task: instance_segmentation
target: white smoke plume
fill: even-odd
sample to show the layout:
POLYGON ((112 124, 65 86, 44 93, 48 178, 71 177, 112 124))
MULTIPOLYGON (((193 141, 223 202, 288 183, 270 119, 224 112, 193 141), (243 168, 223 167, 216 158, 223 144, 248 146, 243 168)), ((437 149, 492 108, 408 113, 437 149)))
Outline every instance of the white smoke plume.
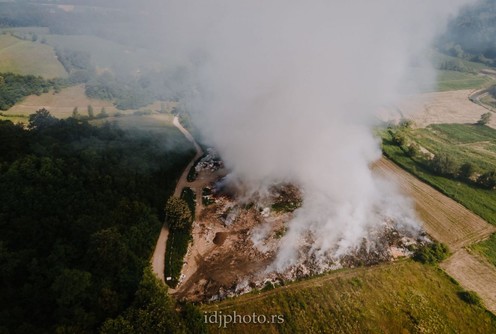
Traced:
MULTIPOLYGON (((380 224, 388 218, 406 226, 416 226, 416 219, 410 201, 401 196, 390 183, 373 176, 369 165, 381 156, 379 143, 372 133, 374 114, 379 107, 393 103, 405 87, 404 82, 417 78, 413 64, 425 63, 422 56, 437 33, 441 32, 450 16, 470 0, 456 0, 294 1, 290 0, 208 1, 186 1, 168 1, 163 19, 166 44, 175 54, 175 60, 193 57, 198 71, 199 93, 190 107, 194 110, 194 119, 208 141, 216 147, 232 172, 232 177, 242 180, 256 190, 281 181, 288 181, 301 186, 304 196, 304 204, 296 213, 282 242, 275 265, 278 270, 295 264, 303 236, 312 235, 311 256, 339 255, 358 245, 369 229, 380 224)), ((435 82, 434 70, 421 79, 435 82)))

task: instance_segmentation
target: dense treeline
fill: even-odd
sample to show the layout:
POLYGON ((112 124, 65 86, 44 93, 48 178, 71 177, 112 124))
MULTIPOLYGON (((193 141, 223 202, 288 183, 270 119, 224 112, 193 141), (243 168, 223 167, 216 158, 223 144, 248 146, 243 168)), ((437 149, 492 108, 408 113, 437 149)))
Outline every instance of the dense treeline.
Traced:
MULTIPOLYGON (((93 333, 108 319, 122 317, 136 322, 146 309, 154 304, 147 305, 150 276, 144 272, 160 229, 165 200, 172 193, 175 183, 186 163, 194 154, 193 150, 179 152, 163 150, 167 139, 158 134, 128 133, 110 124, 97 127, 73 118, 58 121, 45 110, 40 110, 29 118, 29 130, 5 120, 0 122, 0 244, 0 332, 25 333, 93 333)), ((174 316, 179 330, 186 328, 178 316, 174 316)), ((155 332, 153 320, 145 332, 155 332)))
POLYGON ((62 84, 61 80, 46 80, 39 76, 27 75, 19 75, 11 73, 0 73, 0 110, 7 110, 23 98, 29 95, 35 94, 37 95, 48 92, 50 88, 58 89, 58 87, 62 84))
POLYGON ((91 78, 95 76, 95 68, 91 61, 91 57, 90 53, 66 49, 55 48, 55 51, 58 59, 62 64, 69 75, 69 77, 65 80, 69 84, 75 84, 84 83, 88 82, 91 78))
POLYGON ((167 279, 167 284, 172 287, 176 287, 179 282, 180 276, 188 246, 192 239, 191 232, 195 209, 194 194, 190 188, 185 188, 182 193, 180 198, 173 197, 169 198, 165 207, 165 219, 170 229, 170 233, 166 243, 165 270, 164 275, 167 279))
POLYGON ((156 71, 144 73, 138 77, 127 75, 115 75, 109 72, 105 72, 99 75, 96 75, 86 82, 86 87, 85 91, 87 96, 92 98, 113 100, 115 105, 119 109, 136 109, 147 105, 156 100, 166 101, 169 100, 181 100, 189 89, 187 77, 191 74, 185 69, 180 68, 172 71, 156 71))
POLYGON ((208 330, 202 316, 196 307, 190 304, 185 304, 179 305, 181 309, 180 314, 176 310, 177 306, 167 294, 167 287, 161 282, 156 277, 147 266, 144 272, 144 274, 133 302, 129 308, 116 318, 107 319, 101 328, 100 334, 124 334, 147 333, 183 333, 200 334, 207 333, 208 330))
POLYGON ((438 45, 441 51, 455 57, 483 63, 493 66, 496 65, 496 3, 490 0, 479 1, 476 5, 466 7, 454 20, 450 22, 447 32, 438 40, 438 45))

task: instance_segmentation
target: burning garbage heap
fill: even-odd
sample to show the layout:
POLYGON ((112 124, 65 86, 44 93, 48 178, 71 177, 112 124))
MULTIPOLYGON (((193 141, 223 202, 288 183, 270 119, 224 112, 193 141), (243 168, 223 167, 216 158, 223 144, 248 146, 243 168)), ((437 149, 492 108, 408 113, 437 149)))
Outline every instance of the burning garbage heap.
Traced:
POLYGON ((313 236, 309 234, 301 236, 301 245, 296 263, 282 271, 274 270, 272 266, 282 241, 296 210, 302 205, 302 192, 293 184, 284 184, 273 186, 265 196, 254 196, 248 199, 233 188, 220 181, 203 189, 204 200, 208 199, 209 203, 203 209, 197 223, 197 232, 192 247, 198 247, 197 266, 196 273, 186 278, 187 284, 179 285, 180 297, 197 301, 211 301, 246 293, 254 289, 262 289, 283 284, 287 281, 298 279, 337 269, 372 265, 402 257, 411 256, 418 245, 431 241, 425 234, 412 233, 400 229, 394 221, 388 219, 380 227, 370 231, 358 247, 338 257, 326 253, 321 256, 310 255, 309 249, 313 244, 313 236))
POLYGON ((206 149, 206 152, 203 158, 196 164, 195 169, 196 173, 205 172, 205 171, 214 172, 216 171, 224 168, 224 163, 223 163, 215 149, 214 149, 210 147, 206 149))

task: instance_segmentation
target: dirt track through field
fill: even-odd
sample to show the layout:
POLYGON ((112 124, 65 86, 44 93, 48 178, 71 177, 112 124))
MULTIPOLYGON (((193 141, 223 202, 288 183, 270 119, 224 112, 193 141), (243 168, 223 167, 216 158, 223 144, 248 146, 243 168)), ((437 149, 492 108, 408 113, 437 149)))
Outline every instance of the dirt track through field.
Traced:
POLYGON ((409 195, 414 199, 416 210, 419 216, 424 223, 425 230, 436 239, 448 245, 453 252, 457 251, 463 247, 485 239, 490 235, 496 231, 495 227, 489 224, 481 218, 470 211, 460 204, 423 182, 413 176, 386 158, 382 158, 374 165, 374 169, 381 174, 393 177, 400 188, 403 192, 409 195))

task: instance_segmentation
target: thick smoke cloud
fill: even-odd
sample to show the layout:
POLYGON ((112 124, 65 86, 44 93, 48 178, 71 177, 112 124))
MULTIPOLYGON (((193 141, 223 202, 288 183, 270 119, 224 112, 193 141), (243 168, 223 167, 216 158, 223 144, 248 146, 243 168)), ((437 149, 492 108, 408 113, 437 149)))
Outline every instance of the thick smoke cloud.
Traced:
POLYGON ((326 1, 249 1, 170 2, 164 7, 163 27, 165 42, 174 53, 173 60, 193 59, 198 83, 198 93, 188 106, 194 113, 194 118, 206 139, 218 149, 232 173, 231 179, 241 180, 255 191, 262 190, 277 182, 288 181, 297 184, 304 190, 304 205, 297 210, 282 243, 274 268, 281 269, 296 263, 305 240, 312 240, 305 252, 316 257, 340 255, 358 245, 369 230, 390 219, 403 226, 416 226, 416 219, 410 201, 401 196, 390 183, 373 175, 370 166, 381 154, 378 140, 372 135, 375 113, 381 106, 393 103, 406 88, 405 82, 415 82, 417 70, 422 73, 422 80, 434 81, 434 71, 425 71, 424 53, 437 33, 441 32, 450 16, 454 15, 465 0, 428 0, 326 1))

